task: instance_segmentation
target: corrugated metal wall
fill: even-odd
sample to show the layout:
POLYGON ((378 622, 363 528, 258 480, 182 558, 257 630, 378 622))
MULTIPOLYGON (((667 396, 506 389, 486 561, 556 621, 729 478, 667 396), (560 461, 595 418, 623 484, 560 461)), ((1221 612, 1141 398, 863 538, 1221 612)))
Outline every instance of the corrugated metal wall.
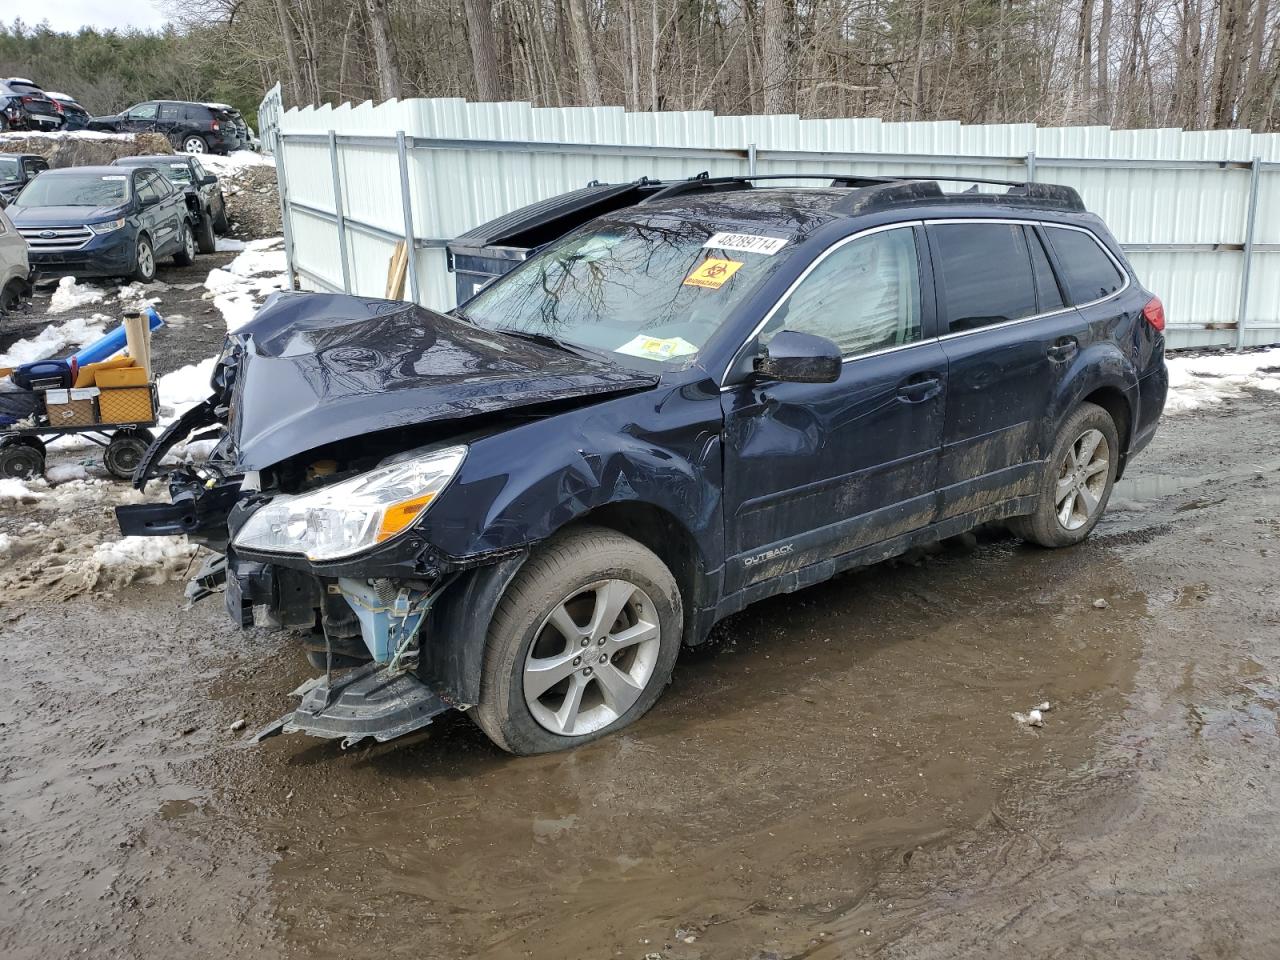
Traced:
POLYGON ((458 99, 422 99, 289 110, 281 118, 277 161, 281 176, 290 262, 305 287, 382 295, 393 245, 411 227, 416 246, 412 272, 419 302, 441 309, 454 305, 453 278, 446 270, 443 242, 514 208, 598 180, 615 183, 640 177, 683 178, 705 170, 715 174, 788 172, 911 173, 1052 181, 1076 186, 1090 209, 1100 214, 1126 248, 1141 277, 1165 301, 1171 346, 1242 345, 1280 342, 1280 135, 1244 131, 1114 130, 1104 127, 1039 128, 1031 124, 969 126, 954 122, 888 123, 875 119, 802 120, 794 116, 719 117, 708 112, 630 114, 619 108, 534 108, 527 103, 474 104, 458 99), (1257 194, 1248 297, 1241 298, 1251 191, 1257 194), (1238 329, 1242 304, 1246 325, 1238 329))

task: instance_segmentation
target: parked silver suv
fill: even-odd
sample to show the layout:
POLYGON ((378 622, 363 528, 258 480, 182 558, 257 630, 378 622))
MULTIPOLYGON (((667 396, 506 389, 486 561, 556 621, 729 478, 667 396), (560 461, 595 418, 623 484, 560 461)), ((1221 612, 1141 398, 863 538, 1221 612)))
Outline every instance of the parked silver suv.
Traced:
POLYGON ((29 273, 30 269, 26 242, 18 232, 4 210, 0 207, 0 314, 15 307, 20 299, 30 293, 29 273))

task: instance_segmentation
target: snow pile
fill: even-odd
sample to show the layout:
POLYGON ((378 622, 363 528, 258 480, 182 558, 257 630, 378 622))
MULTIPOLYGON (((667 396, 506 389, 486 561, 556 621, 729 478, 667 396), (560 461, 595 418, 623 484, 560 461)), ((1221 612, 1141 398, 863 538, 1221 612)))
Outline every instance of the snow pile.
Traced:
POLYGON ((155 281, 150 284, 135 282, 121 286, 118 291, 117 297, 122 311, 140 311, 160 303, 160 298, 149 294, 161 292, 168 289, 168 285, 159 281, 155 281))
POLYGON ((1214 354, 1197 357, 1171 357, 1167 359, 1169 375, 1169 390, 1165 412, 1176 413, 1216 404, 1228 399, 1241 398, 1246 388, 1280 392, 1280 347, 1255 352, 1214 354))
POLYGON ((196 364, 186 366, 160 377, 157 383, 160 403, 164 407, 172 410, 175 417, 182 414, 191 407, 207 398, 211 393, 210 381, 216 361, 216 357, 210 357, 196 364))
POLYGON ((35 337, 14 342, 6 353, 0 355, 0 367, 16 367, 50 357, 71 346, 93 342, 105 334, 104 324, 114 322, 108 317, 98 314, 90 318, 75 318, 48 326, 35 337))
POLYGON ((96 546, 79 571, 88 589, 114 590, 132 583, 160 584, 183 577, 189 569, 198 548, 179 537, 125 537, 118 540, 104 542, 96 546))
POLYGON ((9 553, 12 547, 12 541, 9 535, 0 533, 0 556, 3 556, 9 553))
POLYGON ((253 318, 263 299, 272 292, 287 289, 286 262, 282 238, 275 237, 246 243, 242 252, 224 268, 216 268, 210 272, 205 282, 206 298, 211 299, 225 320, 229 332, 235 331, 253 318))
POLYGON ((198 160, 206 170, 220 177, 234 178, 248 170, 255 167, 270 167, 274 169, 274 161, 271 157, 248 150, 237 150, 225 156, 213 155, 202 155, 198 160))
POLYGON ((243 251, 246 246, 245 242, 240 240, 224 237, 217 237, 215 243, 215 248, 216 252, 236 252, 243 251))
POLYGON ((61 314, 90 304, 101 303, 106 295, 104 291, 89 284, 79 284, 73 276, 63 276, 51 296, 47 313, 52 314, 61 314))
POLYGON ((31 504, 43 499, 47 494, 33 487, 44 485, 43 481, 38 480, 29 482, 14 478, 0 478, 0 505, 19 504, 31 504))

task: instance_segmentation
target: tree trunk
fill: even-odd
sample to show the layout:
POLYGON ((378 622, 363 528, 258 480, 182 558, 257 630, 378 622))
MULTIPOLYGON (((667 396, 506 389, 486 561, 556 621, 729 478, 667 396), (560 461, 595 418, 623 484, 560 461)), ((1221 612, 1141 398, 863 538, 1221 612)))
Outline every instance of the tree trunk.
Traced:
POLYGON ((1076 67, 1079 95, 1079 105, 1082 119, 1088 122, 1092 119, 1093 109, 1092 72, 1092 36, 1093 0, 1081 0, 1076 47, 1076 67))
POLYGON ((579 75, 582 100, 588 106, 598 106, 602 104, 599 78, 587 20, 585 0, 568 0, 571 40, 579 75))
POLYGON ((303 96, 301 72, 294 41, 294 31, 288 9, 287 0, 275 0, 275 6, 280 26, 281 36, 286 56, 286 62, 289 73, 289 82, 295 103, 300 102, 303 96))
POLYGON ((498 102, 504 99, 494 32, 496 28, 490 0, 463 0, 469 44, 478 99, 483 102, 498 102))
POLYGON ((764 33, 762 82, 764 86, 764 98, 765 112, 769 114, 781 114, 790 112, 792 108, 791 88, 792 84, 790 56, 791 50, 790 36, 793 0, 764 0, 764 33))
POLYGON ((1113 9, 1111 0, 1101 0, 1100 22, 1097 41, 1097 120, 1103 123, 1111 123, 1111 98, 1109 68, 1110 47, 1113 9))
POLYGON ((366 0, 370 29, 370 37, 374 49, 377 83, 380 100, 400 98, 402 94, 401 79, 391 46, 389 19, 387 13, 385 0, 366 0))

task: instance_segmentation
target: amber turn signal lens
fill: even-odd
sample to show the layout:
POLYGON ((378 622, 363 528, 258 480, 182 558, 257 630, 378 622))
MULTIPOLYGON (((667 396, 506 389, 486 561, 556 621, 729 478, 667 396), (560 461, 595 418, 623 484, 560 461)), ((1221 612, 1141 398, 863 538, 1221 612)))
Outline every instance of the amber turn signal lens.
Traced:
POLYGON ((421 496, 400 502, 387 507, 384 511, 376 538, 376 542, 384 542, 399 533, 412 524, 434 498, 435 493, 428 493, 421 496))

